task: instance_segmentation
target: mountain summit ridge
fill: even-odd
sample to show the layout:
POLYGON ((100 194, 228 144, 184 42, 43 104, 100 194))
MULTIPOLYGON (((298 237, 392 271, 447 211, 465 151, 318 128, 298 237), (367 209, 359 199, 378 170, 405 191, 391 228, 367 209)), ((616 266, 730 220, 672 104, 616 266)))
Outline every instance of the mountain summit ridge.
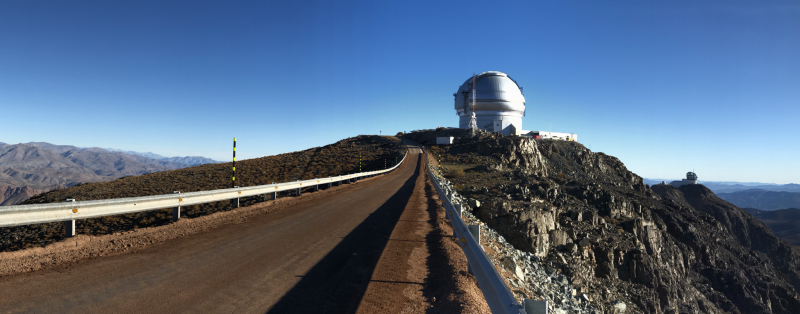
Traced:
MULTIPOLYGON (((603 312, 610 312, 612 304, 618 300, 628 303, 628 313, 800 313, 800 255, 794 247, 774 235, 772 231, 745 211, 719 198, 704 185, 687 185, 677 188, 667 185, 647 186, 641 177, 629 171, 619 159, 605 154, 592 152, 579 143, 554 140, 539 140, 482 133, 474 138, 458 130, 435 131, 404 134, 407 139, 431 146, 428 151, 441 159, 443 172, 462 196, 479 201, 480 206, 472 209, 475 216, 495 230, 517 249, 533 254, 541 265, 564 275, 579 295, 584 294, 603 312), (455 136, 453 145, 435 145, 435 136, 455 136)), ((550 295, 542 284, 532 283, 519 286, 526 295, 550 295)))

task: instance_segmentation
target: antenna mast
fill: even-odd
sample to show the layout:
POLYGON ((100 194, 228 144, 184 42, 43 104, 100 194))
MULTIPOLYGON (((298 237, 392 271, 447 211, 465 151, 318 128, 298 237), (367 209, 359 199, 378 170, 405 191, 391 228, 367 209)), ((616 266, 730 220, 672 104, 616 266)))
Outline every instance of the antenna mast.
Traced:
POLYGON ((472 90, 472 98, 470 112, 471 112, 471 116, 469 124, 469 128, 471 129, 472 135, 473 136, 475 136, 476 131, 477 127, 475 111, 474 111, 476 99, 476 77, 474 73, 473 75, 472 90))

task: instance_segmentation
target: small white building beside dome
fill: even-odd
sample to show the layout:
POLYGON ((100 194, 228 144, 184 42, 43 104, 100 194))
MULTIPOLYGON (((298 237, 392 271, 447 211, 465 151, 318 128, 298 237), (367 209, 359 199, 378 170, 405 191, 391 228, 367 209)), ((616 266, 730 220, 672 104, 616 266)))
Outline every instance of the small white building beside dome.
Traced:
MULTIPOLYGON (((525 99, 522 93, 522 88, 510 77, 505 73, 497 71, 488 71, 477 75, 475 81, 475 111, 478 128, 492 132, 497 132, 507 135, 513 134, 517 135, 522 134, 522 118, 525 114, 525 99)), ((473 78, 469 77, 459 88, 454 95, 456 112, 459 117, 459 128, 468 128, 471 116, 473 78)))

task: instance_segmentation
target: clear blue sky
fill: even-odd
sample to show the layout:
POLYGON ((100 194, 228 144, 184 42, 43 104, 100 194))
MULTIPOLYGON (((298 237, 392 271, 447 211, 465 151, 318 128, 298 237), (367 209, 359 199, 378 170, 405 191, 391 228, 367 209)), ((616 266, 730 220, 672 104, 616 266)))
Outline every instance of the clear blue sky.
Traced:
POLYGON ((471 74, 492 70, 507 72, 523 86, 528 107, 523 129, 575 132, 587 147, 618 157, 632 170, 643 177, 677 179, 694 168, 702 181, 743 181, 777 183, 800 182, 800 1, 419 1, 206 1, 11 1, 0 3, 0 142, 15 143, 36 141, 152 152, 168 156, 198 155, 229 161, 232 137, 238 137, 238 158, 243 159, 306 149, 360 134, 386 134, 441 125, 457 126, 452 94, 471 74))

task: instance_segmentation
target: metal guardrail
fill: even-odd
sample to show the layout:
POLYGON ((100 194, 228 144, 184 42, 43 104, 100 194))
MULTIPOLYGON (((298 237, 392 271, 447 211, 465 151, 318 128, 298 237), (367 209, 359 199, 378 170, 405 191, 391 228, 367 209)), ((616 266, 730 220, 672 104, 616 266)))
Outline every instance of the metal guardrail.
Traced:
POLYGON ((484 251, 478 240, 464 223, 461 216, 465 200, 460 198, 448 181, 440 176, 434 169, 426 155, 426 161, 428 173, 431 179, 454 230, 454 236, 459 243, 467 258, 471 273, 474 275, 492 313, 497 314, 522 314, 547 313, 547 302, 524 299, 525 306, 520 305, 484 251))
POLYGON ((325 178, 257 186, 161 195, 113 199, 41 204, 17 205, 0 207, 0 227, 34 224, 63 221, 67 221, 67 237, 74 235, 74 221, 78 219, 84 219, 161 209, 173 208, 173 220, 177 220, 180 216, 180 207, 227 200, 238 200, 238 198, 292 190, 296 190, 300 194, 300 189, 356 179, 390 172, 402 165, 408 153, 408 150, 398 164, 388 169, 325 178), (70 222, 72 227, 70 232, 70 222))

